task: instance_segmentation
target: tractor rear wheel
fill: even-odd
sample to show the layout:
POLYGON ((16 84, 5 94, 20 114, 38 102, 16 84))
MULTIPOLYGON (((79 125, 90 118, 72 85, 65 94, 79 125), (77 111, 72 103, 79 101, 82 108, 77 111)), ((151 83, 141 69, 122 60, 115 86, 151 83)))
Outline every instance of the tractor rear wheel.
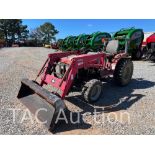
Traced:
POLYGON ((93 103, 97 101, 100 97, 102 94, 102 83, 101 81, 96 79, 91 79, 93 80, 88 81, 84 86, 82 90, 82 94, 86 102, 87 101, 89 103, 93 103))
POLYGON ((126 59, 122 58, 124 59, 120 59, 116 65, 116 67, 114 73, 114 79, 117 84, 121 86, 124 86, 128 84, 131 80, 133 73, 133 63, 130 59, 126 59))

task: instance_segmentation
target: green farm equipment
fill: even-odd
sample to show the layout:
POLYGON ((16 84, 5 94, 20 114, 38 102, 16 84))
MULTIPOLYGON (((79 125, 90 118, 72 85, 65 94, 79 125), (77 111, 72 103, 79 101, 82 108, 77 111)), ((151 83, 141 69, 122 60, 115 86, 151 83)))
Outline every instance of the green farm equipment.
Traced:
POLYGON ((69 36, 64 39, 60 39, 59 44, 59 49, 64 51, 67 50, 68 46, 67 48, 67 44, 71 36, 69 36))
POLYGON ((83 52, 83 53, 94 52, 103 50, 104 46, 105 46, 104 42, 106 41, 107 43, 110 39, 111 41, 111 35, 109 33, 103 32, 96 32, 90 35, 83 34, 78 37, 76 44, 77 44, 77 48, 83 52))
POLYGON ((61 50, 65 51, 69 51, 73 49, 74 49, 75 43, 74 43, 76 38, 78 37, 75 36, 69 36, 65 38, 61 44, 61 46, 59 46, 61 50))
POLYGON ((90 35, 86 34, 82 34, 78 36, 77 37, 75 41, 75 50, 81 50, 86 46, 87 40, 88 39, 90 35))
POLYGON ((122 29, 114 34, 112 37, 112 39, 120 41, 119 42, 119 49, 117 49, 121 51, 126 49, 125 48, 126 47, 128 47, 127 51, 132 57, 134 59, 138 60, 142 58, 143 54, 142 49, 141 51, 142 42, 143 44, 144 34, 142 29, 129 28, 127 29, 122 29), (128 44, 128 46, 125 45, 128 44))
POLYGON ((88 39, 89 35, 83 34, 82 34, 78 36, 69 36, 64 39, 61 45, 62 46, 59 46, 61 50, 66 51, 71 51, 84 49, 82 48, 85 47, 87 39, 88 39))
POLYGON ((107 43, 110 39, 111 41, 111 35, 109 33, 103 32, 96 32, 92 34, 88 37, 88 38, 86 42, 86 46, 84 47, 86 51, 99 51, 103 50, 104 46, 105 46, 104 41, 106 40, 107 43))
POLYGON ((75 41, 77 37, 75 36, 70 36, 70 39, 69 37, 68 41, 66 45, 67 45, 67 50, 70 51, 75 49, 75 41))
POLYGON ((78 50, 84 53, 88 53, 89 52, 94 51, 94 52, 103 50, 104 45, 105 47, 104 41, 107 40, 105 41, 111 40, 111 35, 109 33, 103 32, 96 32, 90 35, 86 34, 82 34, 78 36, 69 36, 64 39, 61 43, 59 47, 60 50, 65 51, 73 51, 78 50))

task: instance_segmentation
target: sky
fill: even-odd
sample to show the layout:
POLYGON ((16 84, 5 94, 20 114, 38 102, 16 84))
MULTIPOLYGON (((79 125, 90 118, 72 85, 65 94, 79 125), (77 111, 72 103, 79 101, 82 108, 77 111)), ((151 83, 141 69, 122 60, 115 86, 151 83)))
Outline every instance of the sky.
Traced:
POLYGON ((90 34, 97 31, 106 32, 112 33, 117 31, 121 29, 122 28, 127 28, 131 27, 140 28, 144 30, 144 32, 148 32, 155 31, 155 19, 23 19, 23 24, 25 24, 29 27, 28 28, 30 31, 43 24, 46 22, 51 22, 56 28, 59 32, 56 36, 57 39, 64 38, 70 35, 78 35, 83 33, 90 34))

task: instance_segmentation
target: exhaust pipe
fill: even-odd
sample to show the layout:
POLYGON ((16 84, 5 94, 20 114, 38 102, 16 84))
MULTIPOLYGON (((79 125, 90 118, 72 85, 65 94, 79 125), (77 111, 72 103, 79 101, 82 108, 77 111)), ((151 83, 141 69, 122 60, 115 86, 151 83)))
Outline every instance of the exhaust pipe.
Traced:
POLYGON ((17 96, 18 99, 29 109, 31 113, 33 113, 38 120, 42 123, 49 129, 53 128, 54 127, 56 123, 56 119, 60 109, 63 110, 65 109, 65 104, 63 100, 54 94, 53 94, 39 85, 37 82, 26 79, 23 79, 21 82, 21 87, 17 96))

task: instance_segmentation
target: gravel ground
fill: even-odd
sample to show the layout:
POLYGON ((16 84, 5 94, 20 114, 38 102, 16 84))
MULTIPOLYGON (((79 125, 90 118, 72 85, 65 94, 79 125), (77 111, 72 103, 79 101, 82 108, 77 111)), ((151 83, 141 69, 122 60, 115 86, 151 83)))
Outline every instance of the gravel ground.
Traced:
MULTIPOLYGON (((80 118, 80 123, 71 124, 67 124, 63 123, 53 132, 56 134, 155 134, 155 88, 155 63, 148 62, 144 61, 134 61, 134 73, 132 82, 126 87, 118 87, 113 83, 112 79, 108 79, 104 82, 103 86, 104 91, 102 97, 98 102, 93 105, 90 105, 81 100, 78 96, 81 94, 77 93, 70 93, 68 97, 66 97, 65 103, 70 111, 73 112, 73 118, 77 118, 75 112, 79 112, 81 117, 80 118), (94 116, 95 109, 97 113, 97 117, 94 116)), ((26 109, 19 101, 16 96, 20 87, 20 82, 22 78, 26 77, 30 79, 34 79, 38 71, 46 59, 49 53, 54 52, 50 49, 40 48, 4 48, 0 50, 0 118, 0 134, 54 134, 49 131, 42 125, 38 123, 34 118, 31 120, 22 120, 24 113, 26 109), (13 117, 12 109, 16 109, 16 113, 15 120, 13 117)))

